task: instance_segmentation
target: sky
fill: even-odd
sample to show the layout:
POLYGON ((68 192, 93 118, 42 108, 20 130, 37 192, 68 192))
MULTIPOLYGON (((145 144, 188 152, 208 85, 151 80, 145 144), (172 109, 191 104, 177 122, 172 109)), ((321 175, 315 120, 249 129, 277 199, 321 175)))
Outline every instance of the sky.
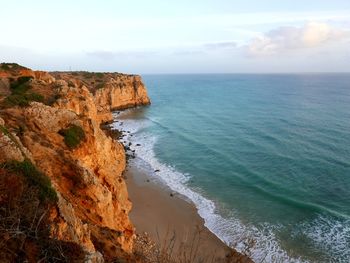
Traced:
POLYGON ((58 1, 24 0, 0 0, 1 27, 0 40, 0 62, 15 62, 34 69, 45 70, 69 70, 112 71, 143 74, 194 73, 278 73, 301 72, 350 72, 350 0, 177 0, 127 0, 122 1, 116 0, 62 0, 58 1))

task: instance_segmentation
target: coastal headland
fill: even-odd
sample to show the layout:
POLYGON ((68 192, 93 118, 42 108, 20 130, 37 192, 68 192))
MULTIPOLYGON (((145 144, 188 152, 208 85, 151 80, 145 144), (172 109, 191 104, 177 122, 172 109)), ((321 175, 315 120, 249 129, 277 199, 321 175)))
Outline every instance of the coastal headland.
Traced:
POLYGON ((196 247, 196 253, 186 262, 199 262, 199 255, 213 255, 213 261, 207 257, 204 262, 252 262, 248 258, 229 248, 208 230, 204 226, 203 220, 199 217, 194 206, 176 196, 170 196, 168 191, 153 184, 137 183, 146 180, 146 176, 132 167, 126 172, 127 161, 125 147, 119 140, 120 133, 106 129, 106 123, 113 121, 112 112, 138 106, 150 105, 150 101, 145 87, 140 76, 117 73, 67 72, 52 72, 34 71, 14 63, 2 63, 0 67, 0 238, 0 262, 52 262, 52 259, 64 262, 171 262, 160 258, 162 244, 168 243, 168 233, 176 233, 177 238, 175 253, 192 253, 190 242, 199 230, 202 238, 196 247), (139 247, 151 249, 149 255, 139 247))

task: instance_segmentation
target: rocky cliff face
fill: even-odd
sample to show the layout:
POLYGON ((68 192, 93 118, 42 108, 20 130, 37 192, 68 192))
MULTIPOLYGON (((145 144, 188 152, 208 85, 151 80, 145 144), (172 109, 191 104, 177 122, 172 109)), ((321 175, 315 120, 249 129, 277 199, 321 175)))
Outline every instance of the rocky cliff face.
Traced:
POLYGON ((134 75, 129 75, 118 73, 101 73, 75 72, 73 73, 53 73, 56 77, 64 80, 71 85, 84 85, 93 95, 99 120, 106 121, 113 119, 111 113, 114 110, 120 110, 132 107, 151 104, 145 87, 140 76, 134 75))
POLYGON ((43 221, 48 227, 50 239, 77 244, 84 253, 84 261, 93 262, 112 261, 119 257, 127 259, 133 248, 134 229, 128 216, 131 207, 123 175, 125 167, 125 152, 122 145, 105 134, 100 128, 100 122, 112 119, 111 110, 149 104, 149 98, 140 77, 109 73, 86 76, 87 73, 56 73, 36 72, 25 68, 7 67, 0 70, 1 81, 4 91, 0 100, 1 105, 0 118, 0 163, 5 164, 14 160, 18 162, 29 161, 42 173, 51 180, 52 187, 57 194, 57 201, 48 207, 43 221), (97 88, 96 77, 101 80, 97 88), (31 78, 22 80, 23 76, 31 78))
POLYGON ((105 83, 104 87, 95 91, 95 100, 97 107, 99 113, 104 116, 108 116, 111 112, 113 110, 125 109, 139 105, 146 105, 150 103, 150 101, 147 95, 146 89, 140 77, 138 76, 123 76, 125 75, 116 78, 112 78, 107 82, 105 83))

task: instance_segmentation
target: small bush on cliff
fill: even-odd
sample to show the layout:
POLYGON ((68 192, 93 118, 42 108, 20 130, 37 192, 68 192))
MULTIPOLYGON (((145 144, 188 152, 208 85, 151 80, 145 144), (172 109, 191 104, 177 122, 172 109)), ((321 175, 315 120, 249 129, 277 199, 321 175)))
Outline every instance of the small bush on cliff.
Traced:
POLYGON ((16 139, 8 129, 4 126, 0 125, 0 132, 8 137, 12 142, 13 143, 20 149, 21 149, 21 148, 16 139))
POLYGON ((95 76, 98 78, 103 78, 104 76, 104 74, 100 72, 96 72, 98 73, 95 73, 95 76))
POLYGON ((71 149, 73 149, 77 147, 81 142, 81 141, 85 139, 85 133, 83 129, 79 126, 75 125, 72 125, 66 129, 63 129, 59 131, 59 134, 63 136, 65 144, 71 149))
POLYGON ((5 104, 8 106, 18 106, 23 107, 28 106, 30 102, 34 101, 38 102, 42 102, 44 101, 44 97, 41 95, 36 93, 20 94, 13 93, 5 99, 5 104))
POLYGON ((40 94, 36 93, 32 92, 34 93, 30 93, 26 95, 26 97, 28 100, 29 101, 33 101, 42 102, 44 101, 44 97, 40 94))
POLYGON ((16 63, 1 63, 0 69, 5 70, 14 70, 27 69, 29 69, 16 63))
POLYGON ((36 168, 31 162, 31 161, 27 159, 22 162, 15 161, 8 162, 2 165, 6 170, 10 171, 18 175, 22 175, 27 179, 29 183, 39 188, 40 190, 40 196, 41 200, 57 201, 57 195, 55 191, 52 187, 50 179, 36 168))
POLYGON ((2 125, 0 125, 0 130, 4 135, 9 136, 10 134, 10 133, 6 127, 2 125))
POLYGON ((23 107, 28 106, 31 101, 43 102, 45 98, 41 95, 33 92, 29 93, 27 92, 30 88, 29 84, 28 82, 33 78, 30 76, 23 76, 21 77, 20 77, 16 80, 12 80, 10 83, 10 87, 12 92, 10 96, 8 96, 5 100, 5 106, 18 106, 23 107))
POLYGON ((28 82, 34 77, 30 76, 20 76, 22 77, 18 77, 17 80, 14 80, 10 82, 10 87, 12 91, 12 92, 21 93, 22 93, 28 90, 29 89, 28 84, 28 82))
POLYGON ((95 87, 96 90, 104 88, 105 84, 106 83, 98 83, 95 87))
POLYGON ((4 63, 2 63, 0 68, 3 70, 10 70, 10 68, 8 64, 4 63))
POLYGON ((89 79, 93 77, 95 75, 93 73, 89 72, 85 72, 87 71, 83 72, 82 73, 84 78, 88 78, 89 79))

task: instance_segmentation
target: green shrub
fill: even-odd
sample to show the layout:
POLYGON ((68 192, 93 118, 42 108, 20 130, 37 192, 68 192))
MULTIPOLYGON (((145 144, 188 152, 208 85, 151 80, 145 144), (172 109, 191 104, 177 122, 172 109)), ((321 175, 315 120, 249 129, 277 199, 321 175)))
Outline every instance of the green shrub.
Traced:
POLYGON ((11 81, 10 86, 13 92, 23 92, 24 89, 24 92, 29 89, 28 84, 28 82, 34 77, 30 76, 20 76, 22 77, 18 77, 17 80, 15 80, 11 81))
POLYGON ((23 84, 21 85, 19 85, 14 88, 11 87, 12 91, 12 94, 23 94, 27 92, 30 88, 29 85, 23 84))
POLYGON ((89 72, 83 72, 83 77, 88 78, 92 78, 93 77, 93 73, 89 72))
POLYGON ((6 127, 1 125, 0 126, 0 130, 4 135, 9 136, 10 134, 10 133, 6 127))
POLYGON ((11 161, 4 164, 4 168, 15 173, 15 174, 19 174, 25 177, 29 182, 31 184, 38 187, 40 191, 40 197, 42 201, 46 200, 53 201, 57 201, 57 193, 52 187, 50 179, 36 168, 31 162, 31 161, 27 159, 22 162, 16 161, 11 161))
POLYGON ((8 64, 4 63, 1 64, 1 69, 4 70, 10 70, 10 68, 8 64))
POLYGON ((10 69, 14 70, 25 69, 29 69, 27 68, 22 66, 16 63, 1 63, 0 66, 1 69, 4 70, 12 70, 10 69))
POLYGON ((44 98, 41 94, 35 93, 34 92, 32 93, 26 94, 26 97, 28 101, 44 102, 44 98))
POLYGON ((10 139, 21 151, 23 153, 20 146, 17 141, 16 139, 11 133, 5 126, 0 125, 0 132, 4 134, 5 135, 10 138, 10 139))
POLYGON ((28 106, 30 102, 34 101, 39 102, 44 102, 44 97, 41 95, 36 93, 20 94, 16 93, 18 92, 14 92, 14 93, 8 96, 5 100, 5 104, 8 106, 18 106, 23 107, 28 106))
POLYGON ((100 72, 92 72, 85 71, 81 72, 83 76, 83 77, 87 78, 91 78, 95 77, 100 79, 104 77, 104 73, 100 72))
POLYGON ((103 78, 104 74, 100 72, 96 72, 98 73, 95 73, 95 76, 98 78, 103 78))
POLYGON ((102 89, 105 85, 105 83, 100 83, 96 85, 95 87, 96 91, 98 89, 102 89))
POLYGON ((43 102, 45 98, 41 95, 36 93, 27 93, 30 88, 28 84, 28 82, 34 77, 28 76, 23 76, 16 79, 17 80, 11 79, 10 80, 10 87, 12 92, 11 93, 5 100, 5 106, 18 106, 16 105, 23 107, 28 106, 31 101, 43 102))
POLYGON ((9 96, 5 99, 5 104, 9 106, 15 106, 17 105, 23 107, 28 105, 28 100, 24 97, 26 96, 14 94, 9 96))
POLYGON ((63 129, 59 131, 59 134, 63 136, 65 144, 71 149, 73 149, 77 147, 81 142, 81 141, 85 139, 85 133, 83 129, 79 126, 75 125, 70 125, 67 129, 63 129))

